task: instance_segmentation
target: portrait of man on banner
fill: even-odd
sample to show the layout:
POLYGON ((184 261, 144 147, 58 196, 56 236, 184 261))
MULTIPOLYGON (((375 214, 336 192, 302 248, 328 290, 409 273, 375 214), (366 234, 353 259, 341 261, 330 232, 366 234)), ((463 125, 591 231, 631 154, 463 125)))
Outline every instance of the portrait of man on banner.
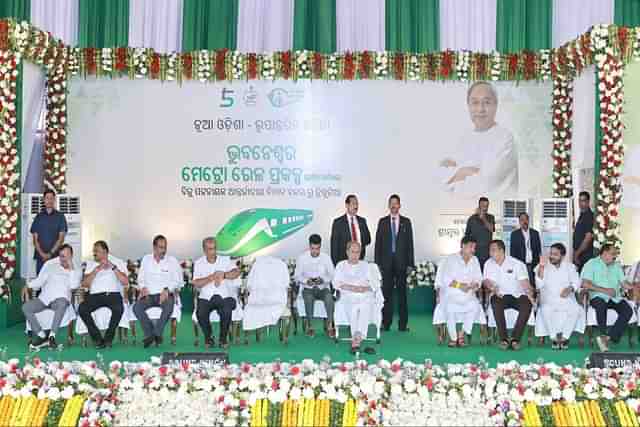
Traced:
POLYGON ((461 197, 476 197, 488 194, 515 194, 518 190, 518 155, 513 133, 496 122, 496 116, 498 108, 498 96, 495 88, 490 82, 480 81, 469 86, 466 98, 468 112, 473 126, 462 134, 452 152, 439 161, 439 175, 445 191, 461 197))

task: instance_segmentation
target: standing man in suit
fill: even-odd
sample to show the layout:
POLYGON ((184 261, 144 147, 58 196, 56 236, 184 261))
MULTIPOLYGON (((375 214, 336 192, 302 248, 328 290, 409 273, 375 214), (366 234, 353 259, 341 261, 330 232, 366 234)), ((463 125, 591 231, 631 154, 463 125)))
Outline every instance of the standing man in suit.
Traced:
POLYGON ((512 231, 510 238, 510 255, 524 263, 526 265, 530 283, 535 288, 535 279, 534 268, 539 265, 542 245, 538 231, 529 227, 529 216, 526 212, 519 213, 519 222, 520 228, 512 231))
POLYGON ((399 301, 399 330, 405 332, 409 331, 408 325, 407 294, 406 286, 407 268, 415 266, 413 236, 412 225, 410 219, 399 214, 401 205, 399 196, 395 194, 389 197, 389 208, 390 214, 380 219, 377 226, 375 245, 375 263, 379 266, 383 279, 384 304, 382 312, 383 317, 382 324, 383 330, 388 331, 392 323, 394 307, 393 302, 393 296, 394 288, 397 288, 399 301))
POLYGON ((479 260, 481 269, 484 269, 484 264, 489 258, 489 247, 493 237, 493 232, 495 232, 495 217, 488 213, 489 205, 489 200, 485 197, 481 197, 478 203, 478 207, 475 213, 468 219, 465 232, 465 237, 468 237, 476 241, 476 256, 479 260))
POLYGON ((347 259, 345 250, 344 249, 349 241, 355 241, 359 243, 361 247, 360 260, 364 259, 367 245, 371 244, 371 235, 365 219, 357 214, 359 206, 357 197, 351 193, 345 200, 346 214, 334 219, 331 233, 331 258, 335 266, 341 261, 347 259))

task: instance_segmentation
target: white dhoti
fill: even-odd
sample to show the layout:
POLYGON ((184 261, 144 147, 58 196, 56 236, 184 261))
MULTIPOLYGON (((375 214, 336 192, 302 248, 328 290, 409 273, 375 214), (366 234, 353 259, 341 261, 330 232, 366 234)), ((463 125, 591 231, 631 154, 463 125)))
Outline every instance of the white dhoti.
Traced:
POLYGON ((565 303, 557 304, 546 303, 541 305, 540 309, 546 331, 551 338, 555 340, 559 333, 563 339, 568 340, 575 329, 581 315, 584 315, 584 313, 579 305, 574 300, 570 300, 565 303))
POLYGON ((375 303, 374 293, 370 292, 359 294, 346 291, 342 291, 341 299, 343 299, 344 311, 349 322, 351 332, 353 337, 365 338, 367 335, 368 327, 371 322, 371 318, 370 314, 371 308, 375 303))
POLYGON ((290 315, 287 304, 289 281, 289 274, 287 266, 283 261, 274 257, 265 256, 257 258, 249 274, 247 284, 249 295, 243 318, 243 330, 252 330, 267 326, 275 325, 281 317, 290 315))
POLYGON ((474 323, 486 324, 486 320, 483 315, 482 307, 477 299, 473 298, 465 302, 453 301, 446 301, 443 306, 445 313, 448 333, 451 340, 457 340, 457 324, 462 322, 462 327, 465 334, 470 335, 472 332, 474 323))

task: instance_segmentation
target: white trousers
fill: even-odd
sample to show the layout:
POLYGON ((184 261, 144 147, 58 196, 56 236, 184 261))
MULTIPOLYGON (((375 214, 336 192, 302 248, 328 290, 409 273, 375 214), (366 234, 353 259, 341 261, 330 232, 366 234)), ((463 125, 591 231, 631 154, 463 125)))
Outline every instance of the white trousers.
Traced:
POLYGON ((455 341, 457 338, 457 323, 462 323, 462 327, 465 333, 468 335, 472 334, 473 325, 479 317, 482 308, 480 304, 476 299, 463 305, 452 303, 445 305, 447 329, 450 339, 455 341))
POLYGON ((568 340, 575 328, 581 313, 580 307, 576 304, 570 303, 568 304, 555 305, 553 304, 542 304, 540 309, 547 332, 553 341, 555 340, 558 334, 561 334, 562 338, 568 340))
POLYGON ((375 302, 372 293, 359 294, 343 292, 343 296, 345 305, 345 311, 350 327, 352 337, 366 338, 369 325, 371 321, 371 310, 375 302))

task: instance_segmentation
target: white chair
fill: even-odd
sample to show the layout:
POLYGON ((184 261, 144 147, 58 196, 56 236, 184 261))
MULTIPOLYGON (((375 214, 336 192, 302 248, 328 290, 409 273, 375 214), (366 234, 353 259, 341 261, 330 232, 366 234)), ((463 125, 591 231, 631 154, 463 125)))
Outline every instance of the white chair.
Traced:
MULTIPOLYGON (((111 310, 106 307, 102 307, 92 313, 93 318, 97 328, 102 332, 107 331, 111 316, 111 310)), ((130 327, 130 321, 135 320, 132 310, 129 304, 125 302, 123 303, 124 307, 123 315, 119 323, 118 327, 123 328, 128 330, 130 327)), ((86 325, 80 316, 78 316, 76 321, 75 330, 76 334, 82 337, 82 345, 87 346, 88 329, 87 329, 86 325)))
MULTIPOLYGON (((257 331, 261 328, 276 325, 282 318, 284 323, 280 336, 285 345, 288 341, 288 324, 291 315, 288 303, 288 295, 290 280, 287 264, 278 258, 267 256, 257 258, 249 274, 247 282, 248 297, 246 306, 244 310, 243 327, 246 336, 247 331, 253 330, 257 331)), ((255 338, 259 340, 259 331, 255 338)))
MULTIPOLYGON (((595 310, 587 300, 586 304, 587 308, 586 315, 586 323, 590 346, 593 346, 593 328, 597 328, 597 319, 595 310)), ((633 332, 632 325, 638 325, 638 316, 637 309, 633 301, 625 298, 625 302, 629 305, 632 310, 632 314, 627 327, 629 345, 632 346, 633 332)), ((607 309, 607 326, 611 326, 617 321, 617 315, 616 311, 612 309, 607 309)))
MULTIPOLYGON (((51 330, 52 325, 54 316, 54 311, 50 309, 46 309, 41 312, 36 314, 36 317, 43 331, 51 330)), ((68 328, 76 318, 77 316, 73 306, 70 304, 67 308, 64 315, 61 323, 59 328, 68 328)), ((30 333, 32 329, 30 324, 27 320, 25 327, 25 332, 30 333)), ((68 339, 69 344, 72 342, 73 336, 69 334, 68 339)), ((71 334, 71 331, 68 332, 71 334)))
MULTIPOLYGON (((382 310, 384 303, 384 298, 381 288, 382 276, 376 263, 369 263, 369 279, 370 283, 374 289, 374 304, 370 306, 369 317, 369 325, 373 324, 376 329, 375 342, 380 344, 381 340, 381 336, 380 332, 382 320, 382 310)), ((340 339, 339 332, 341 326, 350 326, 345 306, 341 299, 337 300, 335 306, 335 339, 337 343, 340 339)), ((369 341, 375 340, 367 336, 362 339, 369 341)), ((349 340, 352 338, 341 338, 344 340, 349 340)))
MULTIPOLYGON (((228 282, 228 286, 232 289, 232 297, 236 303, 236 307, 232 313, 232 328, 230 331, 235 339, 235 343, 238 343, 239 337, 239 330, 238 326, 243 321, 244 311, 239 299, 240 290, 242 285, 242 279, 239 278, 228 282)), ((191 318, 194 326, 194 331, 195 337, 194 346, 199 346, 198 332, 199 328, 197 316, 197 294, 194 299, 194 307, 191 318)), ((215 310, 210 313, 210 323, 219 323, 220 319, 218 314, 215 310)))

